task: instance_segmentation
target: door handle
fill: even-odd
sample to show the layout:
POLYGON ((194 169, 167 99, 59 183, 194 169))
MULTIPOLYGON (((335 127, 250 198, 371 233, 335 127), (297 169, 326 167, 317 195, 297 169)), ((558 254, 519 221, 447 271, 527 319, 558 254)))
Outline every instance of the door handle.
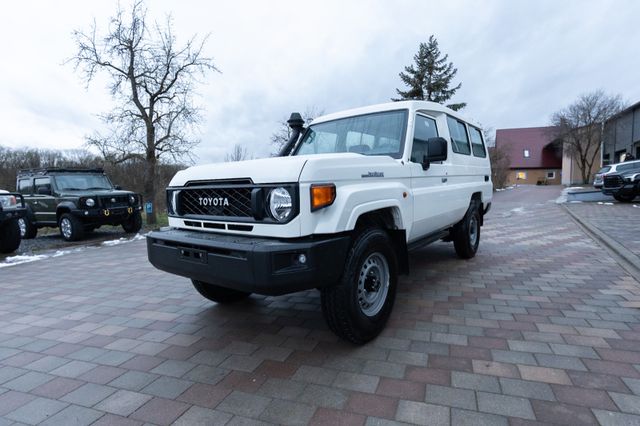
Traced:
POLYGON ((448 180, 448 178, 444 177, 441 179, 442 183, 446 183, 448 180))

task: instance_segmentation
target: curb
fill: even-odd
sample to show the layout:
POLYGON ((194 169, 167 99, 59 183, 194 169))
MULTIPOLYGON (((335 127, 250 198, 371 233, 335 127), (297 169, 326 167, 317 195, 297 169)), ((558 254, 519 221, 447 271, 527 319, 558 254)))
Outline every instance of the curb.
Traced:
POLYGON ((562 206, 565 210, 582 229, 585 233, 598 243, 602 244, 612 254, 614 258, 633 278, 640 283, 640 258, 631 252, 626 248, 574 212, 570 208, 563 204, 562 206))

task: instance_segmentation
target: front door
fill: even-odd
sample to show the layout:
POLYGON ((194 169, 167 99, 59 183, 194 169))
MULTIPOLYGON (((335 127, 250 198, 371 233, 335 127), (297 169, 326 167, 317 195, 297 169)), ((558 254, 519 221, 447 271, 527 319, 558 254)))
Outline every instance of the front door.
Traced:
POLYGON ((56 207, 55 198, 53 195, 51 181, 50 177, 39 177, 34 179, 34 186, 31 206, 36 218, 36 221, 40 223, 56 223, 56 207))

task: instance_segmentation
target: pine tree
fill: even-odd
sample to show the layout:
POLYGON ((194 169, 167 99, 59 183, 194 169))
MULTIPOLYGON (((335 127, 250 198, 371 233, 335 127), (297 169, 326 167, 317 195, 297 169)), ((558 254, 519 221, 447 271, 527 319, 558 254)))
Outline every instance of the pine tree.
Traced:
MULTIPOLYGON (((452 98, 460 87, 461 83, 454 87, 449 88, 457 72, 452 62, 448 62, 448 54, 442 55, 436 38, 431 34, 427 43, 420 43, 418 52, 414 57, 414 64, 405 67, 399 75, 403 83, 409 88, 405 91, 395 89, 401 98, 391 99, 395 101, 408 100, 424 100, 436 102, 442 104, 452 98)), ((450 109, 457 110, 465 107, 466 103, 447 104, 450 109)))

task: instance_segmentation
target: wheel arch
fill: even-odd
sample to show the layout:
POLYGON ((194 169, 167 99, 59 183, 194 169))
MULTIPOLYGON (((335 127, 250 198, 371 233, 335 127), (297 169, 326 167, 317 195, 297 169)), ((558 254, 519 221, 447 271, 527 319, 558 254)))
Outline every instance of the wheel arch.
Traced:
POLYGON ((76 206, 73 203, 69 202, 64 202, 59 204, 56 208, 56 222, 59 222, 62 215, 66 213, 70 213, 73 208, 74 210, 76 206))

